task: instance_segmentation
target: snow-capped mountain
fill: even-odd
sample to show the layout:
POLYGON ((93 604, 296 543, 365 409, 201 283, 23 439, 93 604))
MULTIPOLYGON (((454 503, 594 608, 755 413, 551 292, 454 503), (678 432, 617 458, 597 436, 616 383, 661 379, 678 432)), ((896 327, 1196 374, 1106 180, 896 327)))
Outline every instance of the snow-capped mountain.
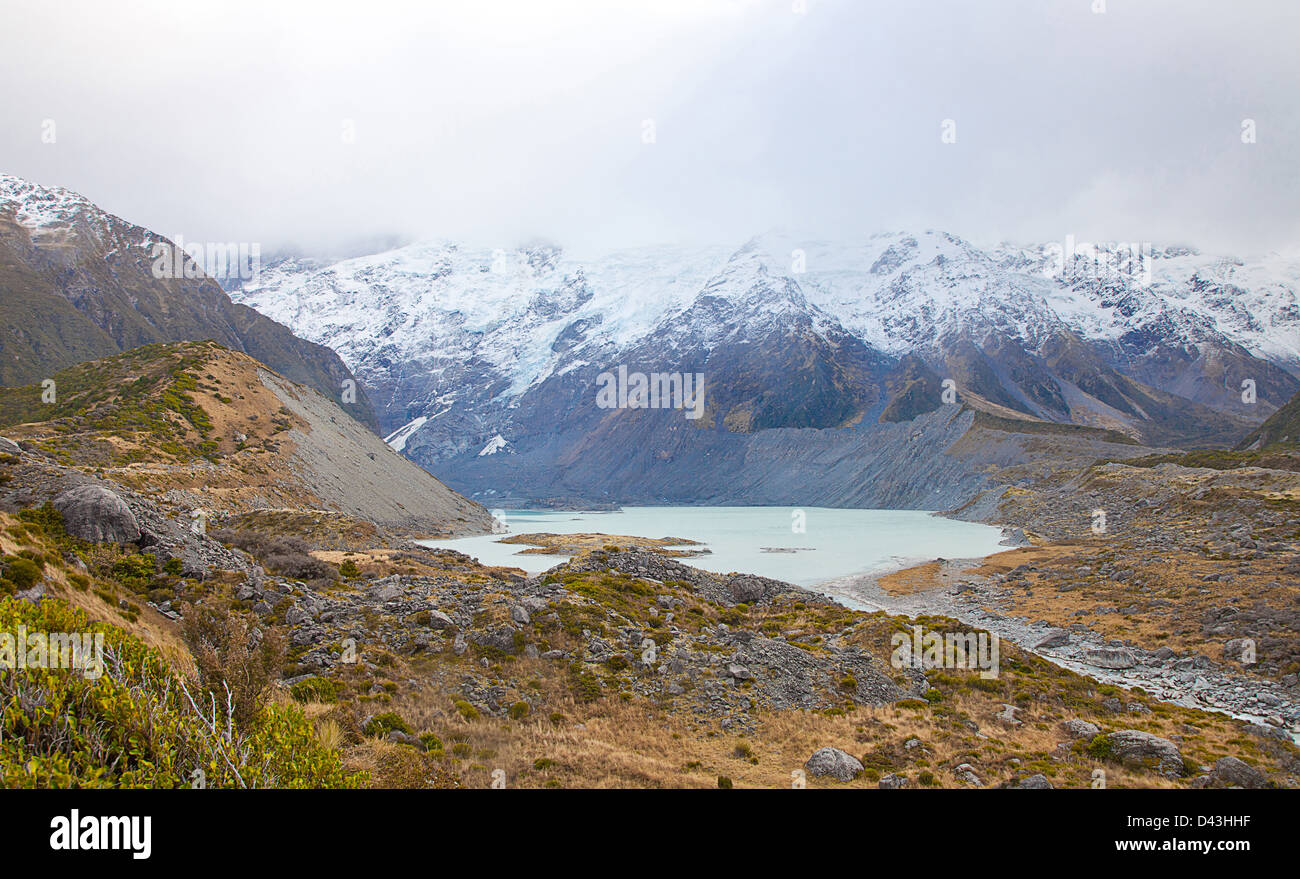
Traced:
MULTIPOLYGON (((151 343, 211 339, 253 356, 285 376, 323 392, 372 429, 378 425, 363 392, 345 399, 342 389, 355 379, 334 351, 300 337, 251 308, 235 304, 201 265, 171 240, 104 211, 83 196, 69 190, 42 186, 11 175, 0 174, 0 384, 15 385, 38 381, 67 366, 151 343)), ((227 260, 227 247, 208 248, 207 255, 227 260)))
MULTIPOLYGON (((735 248, 640 248, 584 258, 547 245, 492 251, 431 242, 327 264, 291 259, 268 262, 257 281, 232 290, 232 296, 338 352, 367 388, 394 445, 464 488, 501 481, 514 491, 528 470, 608 459, 609 469, 628 471, 617 451, 649 454, 629 480, 649 480, 656 461, 697 454, 712 442, 789 428, 864 432, 939 410, 948 378, 964 403, 996 417, 1110 429, 1147 444, 1228 444, 1239 438, 1300 389, 1300 258, 1276 255, 1251 263, 1174 248, 1094 246, 1067 239, 1056 246, 980 248, 944 232, 881 234, 861 242, 831 243, 769 233, 735 248), (594 401, 598 376, 620 364, 650 372, 704 374, 707 417, 688 428, 663 412, 601 410, 594 401)), ((579 493, 610 483, 610 473, 593 473, 579 493)))
POLYGON ((754 311, 774 314, 787 306, 820 309, 876 350, 896 356, 934 344, 958 330, 1003 332, 1034 346, 1063 329, 1088 340, 1117 343, 1148 327, 1168 327, 1189 341, 1238 344, 1253 355, 1300 372, 1300 255, 1273 255, 1252 264, 1230 257, 1208 257, 1186 248, 1150 249, 1148 282, 1138 270, 1107 270, 1114 248, 1099 247, 1072 255, 1076 265, 1061 269, 1053 247, 979 249, 947 233, 884 234, 850 245, 803 241, 789 236, 764 235, 739 248, 643 248, 581 261, 550 246, 507 251, 470 251, 449 243, 422 244, 324 266, 290 259, 264 268, 259 281, 232 295, 336 348, 353 367, 364 368, 382 349, 420 355, 433 350, 469 352, 511 377, 511 393, 518 393, 565 365, 553 346, 574 321, 587 321, 595 335, 621 349, 651 334, 670 315, 684 311, 700 296, 723 296, 754 311), (783 299, 746 296, 757 274, 790 282, 783 299))

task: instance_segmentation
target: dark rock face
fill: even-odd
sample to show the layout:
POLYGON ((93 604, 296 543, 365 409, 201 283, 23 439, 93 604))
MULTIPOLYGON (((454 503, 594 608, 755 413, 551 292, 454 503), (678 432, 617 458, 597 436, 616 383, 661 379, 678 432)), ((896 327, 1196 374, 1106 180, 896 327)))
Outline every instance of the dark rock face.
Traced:
POLYGON ((1292 399, 1276 411, 1258 428, 1239 443, 1237 449, 1253 449, 1279 445, 1300 443, 1300 393, 1297 393, 1292 399))
POLYGON ((54 499, 53 505, 64 517, 65 528, 71 536, 97 543, 113 542, 120 544, 133 543, 140 539, 141 533, 137 520, 129 505, 109 489, 96 485, 83 485, 64 492, 54 499))
POLYGON ((879 418, 880 422, 891 423, 910 421, 919 415, 934 411, 942 405, 942 378, 919 357, 909 354, 900 359, 899 364, 884 378, 889 400, 879 418))

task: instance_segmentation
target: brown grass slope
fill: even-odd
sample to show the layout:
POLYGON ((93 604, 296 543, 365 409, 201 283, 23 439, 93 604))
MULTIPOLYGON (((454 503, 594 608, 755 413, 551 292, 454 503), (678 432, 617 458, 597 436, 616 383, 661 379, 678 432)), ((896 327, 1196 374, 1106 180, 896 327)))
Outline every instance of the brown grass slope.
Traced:
POLYGON ((477 533, 490 530, 490 516, 483 507, 456 494, 424 470, 397 454, 332 400, 276 374, 251 357, 209 341, 147 346, 54 373, 56 403, 43 403, 41 384, 0 390, 0 425, 8 436, 50 456, 62 465, 90 471, 146 494, 166 496, 172 505, 201 507, 216 516, 272 508, 335 510, 407 534, 477 533))

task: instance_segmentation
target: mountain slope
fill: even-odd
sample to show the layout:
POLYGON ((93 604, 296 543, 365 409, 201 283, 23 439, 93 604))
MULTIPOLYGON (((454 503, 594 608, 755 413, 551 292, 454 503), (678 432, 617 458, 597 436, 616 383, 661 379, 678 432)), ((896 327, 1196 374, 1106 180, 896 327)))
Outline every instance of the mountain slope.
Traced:
MULTIPOLYGON (((1144 272, 1089 271, 1089 263, 1107 265, 1108 251, 1077 246, 1057 267, 1048 250, 982 249, 944 233, 880 235, 858 244, 818 243, 769 234, 736 249, 645 248, 584 259, 545 245, 492 253, 432 242, 326 265, 294 259, 275 262, 231 295, 335 349, 375 393, 380 423, 409 458, 453 476, 455 486, 490 497, 517 494, 607 501, 662 498, 781 502, 794 492, 793 473, 801 474, 805 503, 844 498, 843 480, 880 484, 866 460, 906 460, 906 432, 888 429, 957 403, 1041 437, 1041 424, 1073 425, 1154 446, 1230 446, 1300 389, 1300 260, 1224 261, 1176 247, 1142 253, 1144 272), (694 421, 668 409, 602 409, 595 398, 600 377, 621 367, 632 373, 701 375, 706 389, 702 418, 694 421), (798 448, 822 450, 806 463, 792 460, 798 448), (1240 387, 1254 381, 1257 401, 1245 403, 1240 387), (894 446, 863 457, 876 441, 894 446), (759 451, 781 447, 775 459, 759 451)), ((869 499, 914 503, 935 491, 920 485, 922 469, 869 499)))
MULTIPOLYGON (((491 518, 481 506, 454 493, 423 469, 408 461, 314 390, 285 379, 248 356, 209 341, 146 346, 56 372, 57 403, 44 403, 40 384, 6 389, 0 397, 0 428, 9 437, 63 465, 159 496, 159 504, 189 515, 198 508, 215 517, 277 508, 334 510, 402 533, 479 533, 490 531, 491 518)), ((16 506, 34 499, 11 498, 16 506)))
POLYGON ((1264 448, 1285 444, 1300 444, 1300 393, 1278 409, 1261 425, 1253 431, 1236 447, 1240 450, 1264 448))
POLYGON ((204 276, 186 256, 192 277, 156 277, 157 253, 175 253, 175 245, 160 236, 104 212, 84 198, 66 190, 41 187, 12 176, 0 175, 0 383, 13 384, 37 381, 66 366, 156 342, 213 339, 230 348, 246 352, 291 379, 313 387, 332 398, 357 419, 377 430, 377 424, 364 393, 359 388, 354 402, 342 401, 343 383, 354 378, 335 353, 325 347, 295 336, 290 330, 246 306, 234 304, 215 281, 204 276))

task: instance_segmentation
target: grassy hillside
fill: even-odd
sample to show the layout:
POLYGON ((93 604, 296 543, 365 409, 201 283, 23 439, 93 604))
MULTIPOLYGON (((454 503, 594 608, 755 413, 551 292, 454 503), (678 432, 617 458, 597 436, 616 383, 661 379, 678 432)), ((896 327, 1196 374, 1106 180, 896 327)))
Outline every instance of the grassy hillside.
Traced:
MULTIPOLYGON (((365 776, 344 772, 340 754, 318 734, 302 710, 266 687, 237 690, 244 712, 226 711, 223 677, 236 682, 249 654, 229 639, 217 645, 211 674, 195 673, 195 664, 174 628, 135 595, 148 586, 181 582, 179 576, 153 571, 152 561, 123 550, 92 546, 66 536, 57 514, 47 509, 0 517, 0 631, 13 633, 25 627, 28 644, 34 636, 74 633, 102 637, 102 665, 92 661, 79 668, 18 668, 0 672, 0 787, 349 787, 364 783, 365 776), (46 594, 38 605, 13 596, 13 591, 40 582, 46 594), (213 688, 221 698, 221 709, 209 710, 213 688)), ((206 590, 195 582, 181 586, 196 601, 206 590)))
POLYGON ((70 367, 53 375, 53 401, 42 384, 2 390, 0 394, 0 429, 25 447, 63 465, 108 478, 148 496, 166 495, 164 504, 201 507, 209 514, 238 514, 266 508, 334 510, 415 534, 475 533, 490 530, 490 515, 480 506, 457 495, 425 471, 388 448, 381 439, 348 417, 335 401, 274 374, 256 360, 211 341, 148 345, 106 358, 70 367))
POLYGON ((1298 394, 1275 412, 1261 425, 1242 440, 1237 446, 1238 450, 1300 445, 1300 394, 1298 394))
POLYGON ((32 425, 17 434, 31 437, 38 446, 69 464, 122 464, 140 460, 186 461, 201 455, 217 455, 221 445, 212 439, 213 421, 193 394, 201 387, 197 373, 216 343, 194 343, 176 346, 150 345, 88 363, 79 364, 52 374, 53 388, 38 384, 6 389, 0 396, 0 428, 32 425))

